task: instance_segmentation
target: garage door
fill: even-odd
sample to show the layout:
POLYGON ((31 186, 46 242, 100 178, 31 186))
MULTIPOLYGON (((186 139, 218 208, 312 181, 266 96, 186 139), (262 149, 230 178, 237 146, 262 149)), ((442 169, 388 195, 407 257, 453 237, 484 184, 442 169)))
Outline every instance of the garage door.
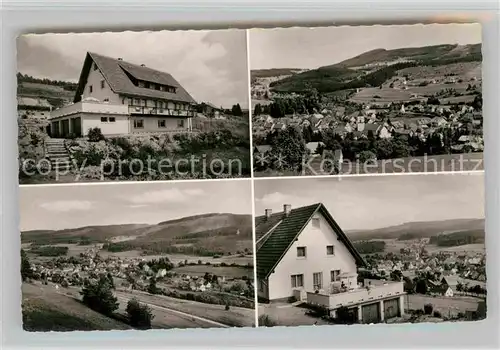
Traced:
POLYGON ((378 323, 380 319, 379 307, 380 303, 375 303, 371 304, 362 306, 362 322, 365 323, 378 323))
POLYGON ((388 319, 400 316, 399 303, 399 297, 394 299, 384 301, 384 319, 388 319))

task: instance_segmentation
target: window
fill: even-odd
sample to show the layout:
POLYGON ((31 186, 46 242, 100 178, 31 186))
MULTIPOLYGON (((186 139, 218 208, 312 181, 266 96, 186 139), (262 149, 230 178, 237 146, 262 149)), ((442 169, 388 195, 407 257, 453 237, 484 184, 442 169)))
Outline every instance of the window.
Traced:
POLYGON ((312 222, 313 227, 316 228, 320 228, 320 218, 318 217, 313 217, 312 222))
POLYGON ((291 275, 291 284, 292 288, 296 288, 303 287, 304 285, 303 279, 303 275, 301 274, 297 275, 291 275))
POLYGON ((106 117, 102 117, 100 118, 101 122, 108 122, 108 118, 106 117))
POLYGON ((146 106, 147 104, 147 103, 146 99, 143 99, 142 102, 142 106, 146 106))
POLYGON ((334 252, 334 247, 333 245, 329 245, 326 247, 327 253, 327 255, 335 255, 334 252))
POLYGON ((105 81, 103 80, 102 79, 100 83, 101 89, 104 89, 105 87, 105 81))
POLYGON ((91 84, 89 87, 89 93, 92 93, 93 91, 93 87, 91 84))
POLYGON ((183 119, 179 119, 177 124, 179 128, 184 128, 184 121, 183 119))
POLYGON ((166 121, 163 119, 159 120, 158 121, 158 127, 161 128, 165 128, 166 126, 166 121))
POLYGON ((142 119, 138 119, 134 120, 134 128, 144 128, 144 120, 142 119))
POLYGON ((115 122, 116 121, 115 117, 109 117, 109 122, 115 122))
POLYGON ((122 100, 122 104, 125 104, 126 100, 126 98, 123 98, 122 100))
POLYGON ((318 290, 322 289, 323 283, 322 283, 323 281, 322 272, 317 272, 319 273, 313 273, 313 288, 314 290, 318 290))
POLYGON ((331 273, 331 282, 335 282, 340 281, 340 270, 332 270, 331 273))
POLYGON ((297 257, 304 257, 305 259, 306 255, 306 247, 297 247, 297 257))

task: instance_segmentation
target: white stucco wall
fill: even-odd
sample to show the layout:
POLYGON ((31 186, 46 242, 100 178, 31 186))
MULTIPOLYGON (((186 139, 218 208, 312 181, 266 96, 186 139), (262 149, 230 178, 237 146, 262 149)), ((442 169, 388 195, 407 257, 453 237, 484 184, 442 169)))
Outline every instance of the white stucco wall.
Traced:
POLYGON ((94 114, 90 115, 86 114, 82 116, 82 133, 87 135, 89 129, 97 127, 100 128, 103 135, 110 135, 129 134, 129 123, 128 116, 113 115, 99 114, 94 114), (116 122, 101 122, 101 117, 108 117, 106 118, 114 117, 116 122))
POLYGON ((176 130, 188 130, 188 118, 184 118, 166 117, 165 118, 159 117, 153 117, 147 116, 143 117, 135 116, 130 118, 130 128, 131 132, 158 132, 176 130), (134 128, 134 120, 138 120, 140 119, 144 120, 144 128, 134 128), (162 120, 161 119, 165 120, 165 127, 158 127, 158 120, 162 120), (184 120, 184 127, 182 128, 178 126, 178 120, 184 120))
POLYGON ((343 243, 338 239, 336 234, 321 214, 320 217, 320 228, 314 228, 311 220, 306 227, 276 267, 274 272, 269 277, 269 300, 291 297, 293 293, 291 282, 291 275, 304 274, 304 291, 314 292, 313 285, 313 273, 322 272, 323 276, 323 289, 328 289, 331 283, 330 274, 331 270, 340 270, 340 273, 347 272, 357 272, 356 261, 343 243), (297 247, 305 246, 307 251, 305 259, 297 257, 297 247), (327 254, 327 245, 333 245, 335 253, 333 256, 327 254))
POLYGON ((84 90, 82 94, 84 98, 89 97, 93 97, 97 99, 102 102, 108 97, 110 104, 122 104, 122 102, 118 95, 113 92, 99 70, 100 69, 94 70, 93 66, 94 64, 92 63, 86 85, 84 90), (104 88, 101 88, 101 81, 104 80, 104 88), (92 85, 92 93, 90 93, 89 85, 92 85))

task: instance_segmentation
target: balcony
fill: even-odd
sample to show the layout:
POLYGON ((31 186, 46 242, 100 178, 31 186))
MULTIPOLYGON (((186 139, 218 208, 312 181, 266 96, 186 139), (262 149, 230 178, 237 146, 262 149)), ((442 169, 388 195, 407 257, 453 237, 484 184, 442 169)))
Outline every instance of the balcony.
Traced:
POLYGON ((153 107, 139 106, 128 106, 128 110, 130 114, 144 114, 151 115, 149 114, 164 116, 173 116, 178 117, 176 116, 189 117, 194 117, 195 114, 194 111, 182 110, 162 108, 153 107))
POLYGON ((318 293, 307 292, 307 302, 311 304, 325 307, 329 309, 335 309, 342 306, 346 306, 347 307, 362 303, 366 303, 382 299, 393 296, 403 295, 404 293, 403 282, 384 281, 374 280, 365 280, 362 286, 342 292, 327 294, 321 291, 318 293))
POLYGON ((128 114, 128 110, 126 105, 117 105, 113 104, 90 101, 80 101, 80 102, 59 108, 50 112, 50 119, 62 117, 78 113, 92 113, 111 114, 126 115, 128 114))

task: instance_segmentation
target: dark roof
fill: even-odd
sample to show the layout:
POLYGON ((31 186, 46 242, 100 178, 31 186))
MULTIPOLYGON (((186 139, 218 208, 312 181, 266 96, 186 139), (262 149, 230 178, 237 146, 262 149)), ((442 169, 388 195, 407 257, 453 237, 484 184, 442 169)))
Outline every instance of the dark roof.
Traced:
POLYGON ((329 213, 325 206, 319 203, 291 210, 290 214, 287 217, 283 212, 272 214, 269 220, 265 215, 255 218, 255 227, 257 240, 263 237, 271 228, 276 227, 257 247, 257 275, 261 278, 267 278, 271 273, 309 221, 315 213, 319 211, 326 219, 337 234, 339 238, 346 246, 360 266, 366 266, 366 263, 354 247, 348 238, 329 213))
POLYGON ((134 64, 113 58, 94 53, 88 52, 83 66, 74 100, 75 103, 80 101, 83 90, 87 81, 87 78, 93 62, 95 62, 100 71, 109 85, 113 92, 134 97, 167 100, 192 103, 197 103, 189 94, 169 73, 163 72, 147 67, 134 64), (127 74, 137 79, 164 85, 171 86, 176 88, 176 93, 174 93, 135 86, 127 75, 127 74))

